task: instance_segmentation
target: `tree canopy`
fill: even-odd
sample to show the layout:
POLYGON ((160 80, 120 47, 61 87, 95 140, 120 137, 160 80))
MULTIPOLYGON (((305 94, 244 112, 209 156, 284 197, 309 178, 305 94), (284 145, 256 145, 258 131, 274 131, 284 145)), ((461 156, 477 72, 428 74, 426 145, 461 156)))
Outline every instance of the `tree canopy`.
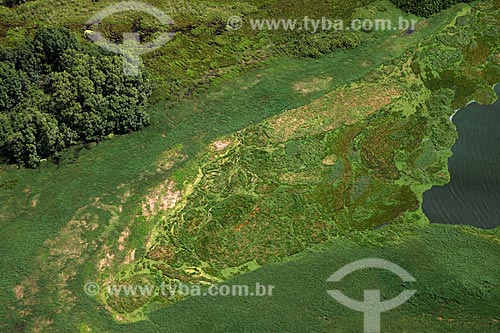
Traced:
POLYGON ((418 16, 427 17, 438 12, 450 7, 451 6, 458 3, 467 3, 473 0, 421 0, 417 1, 413 0, 391 0, 395 5, 404 11, 418 16))
POLYGON ((12 50, 4 50, 0 52, 0 156, 6 161, 30 167, 37 167, 42 159, 50 157, 58 157, 64 148, 75 144, 99 141, 111 134, 122 134, 141 129, 149 123, 149 116, 147 112, 147 102, 151 92, 150 80, 143 73, 138 76, 124 76, 123 71, 123 61, 121 57, 106 53, 95 46, 81 46, 74 36, 65 29, 39 29, 31 41, 12 50))

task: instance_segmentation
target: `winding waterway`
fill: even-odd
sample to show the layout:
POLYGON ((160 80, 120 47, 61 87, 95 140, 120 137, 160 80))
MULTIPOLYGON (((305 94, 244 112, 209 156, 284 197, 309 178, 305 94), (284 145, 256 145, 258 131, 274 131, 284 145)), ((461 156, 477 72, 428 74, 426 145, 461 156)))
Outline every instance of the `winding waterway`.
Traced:
POLYGON ((452 149, 453 155, 449 160, 449 169, 452 181, 444 186, 436 186, 424 193, 423 210, 432 223, 470 225, 485 229, 500 227, 500 84, 495 86, 495 91, 499 97, 495 103, 490 105, 480 105, 474 102, 457 112, 452 119, 458 130, 459 138, 452 149))

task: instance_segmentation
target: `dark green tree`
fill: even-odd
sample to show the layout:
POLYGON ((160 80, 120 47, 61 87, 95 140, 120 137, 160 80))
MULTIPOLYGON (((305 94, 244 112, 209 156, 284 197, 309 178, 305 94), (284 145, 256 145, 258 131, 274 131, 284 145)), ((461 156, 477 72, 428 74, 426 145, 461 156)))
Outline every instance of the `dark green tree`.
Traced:
POLYGON ((49 157, 58 157, 64 148, 72 145, 104 140, 109 134, 123 134, 138 130, 149 124, 147 105, 151 90, 149 79, 143 74, 136 76, 125 76, 123 72, 123 59, 116 55, 105 53, 93 45, 84 49, 68 31, 59 29, 41 29, 35 35, 34 40, 13 50, 1 50, 0 55, 0 154, 3 160, 24 165, 28 167, 36 167, 42 159, 49 157))
POLYGON ((402 10, 406 12, 411 13, 418 16, 427 17, 438 12, 450 7, 451 6, 458 3, 468 3, 473 0, 421 0, 417 1, 413 0, 391 0, 394 4, 402 10))
POLYGON ((58 65, 63 54, 70 49, 77 49, 79 45, 77 40, 67 29, 51 28, 42 28, 36 31, 33 41, 33 47, 34 51, 43 57, 45 63, 52 65, 54 69, 59 70, 58 65))
POLYGON ((19 101, 25 98, 30 85, 30 81, 24 72, 16 70, 13 64, 8 62, 0 62, 0 112, 5 112, 17 105, 19 101))

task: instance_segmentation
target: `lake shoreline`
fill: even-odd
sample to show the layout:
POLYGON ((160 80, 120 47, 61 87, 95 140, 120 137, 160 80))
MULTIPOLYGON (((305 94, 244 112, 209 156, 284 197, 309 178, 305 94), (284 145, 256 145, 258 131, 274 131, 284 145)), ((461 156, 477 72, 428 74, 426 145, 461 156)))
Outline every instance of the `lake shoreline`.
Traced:
POLYGON ((500 83, 493 87, 498 97, 494 104, 482 105, 473 100, 462 109, 456 110, 450 118, 457 128, 459 137, 452 149, 453 154, 448 163, 448 167, 450 174, 450 182, 443 186, 434 186, 423 194, 423 210, 431 223, 469 225, 484 229, 491 229, 500 227, 500 170, 500 145, 496 144, 500 141, 500 83))

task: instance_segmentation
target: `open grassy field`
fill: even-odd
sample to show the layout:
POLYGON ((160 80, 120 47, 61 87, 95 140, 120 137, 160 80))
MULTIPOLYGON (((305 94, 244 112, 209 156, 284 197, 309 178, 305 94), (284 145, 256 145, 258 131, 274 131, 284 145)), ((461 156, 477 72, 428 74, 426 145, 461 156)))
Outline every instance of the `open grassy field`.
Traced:
MULTIPOLYGON (((334 316, 327 311, 334 301, 325 298, 324 280, 337 268, 359 253, 391 258, 415 274, 424 294, 392 320, 393 332, 402 332, 409 320, 423 331, 452 331, 496 328, 494 309, 484 310, 478 300, 459 322, 460 306, 470 298, 466 294, 447 302, 462 286, 472 293, 479 285, 490 298, 496 279, 480 280, 481 269, 490 268, 488 277, 496 274, 486 254, 495 252, 498 234, 438 227, 390 227, 389 231, 361 233, 385 222, 426 223, 419 209, 421 191, 447 179, 445 162, 456 133, 447 121, 450 111, 472 98, 490 102, 489 88, 497 78, 499 49, 493 42, 499 31, 491 28, 491 36, 475 36, 493 18, 494 2, 473 7, 460 5, 421 22, 417 32, 407 36, 395 31, 368 33, 362 45, 317 59, 288 57, 262 47, 280 36, 254 36, 245 30, 214 50, 207 37, 210 31, 181 37, 144 61, 157 81, 156 103, 152 108, 152 125, 142 131, 73 151, 74 157, 60 167, 45 163, 37 171, 5 166, 0 167, 1 287, 0 331, 111 331, 174 331, 243 329, 300 331, 295 322, 321 332, 349 326, 354 318, 361 323, 359 313, 334 316), (282 291, 277 299, 261 299, 243 304, 223 303, 220 313, 213 309, 213 299, 190 299, 154 312, 162 303, 120 304, 86 296, 82 289, 87 281, 107 283, 144 273, 186 280, 216 282, 285 258, 329 240, 319 253, 300 255, 291 262, 263 268, 238 278, 248 281, 281 279, 282 291), (461 257, 446 249, 460 249, 463 241, 477 252, 468 251, 471 278, 460 274, 461 257), (432 294, 433 281, 444 281, 450 274, 467 280, 432 294), (443 261, 423 272, 417 270, 430 256, 443 261), (396 149, 388 150, 410 129, 415 132, 396 149), (313 291, 299 300, 287 291, 305 289, 313 291), (299 314, 290 308, 299 301, 310 311, 299 314), (268 308, 291 310, 288 324, 280 311, 261 311, 268 308), (245 52, 224 53, 233 48, 237 39, 245 52), (209 84, 206 93, 182 98, 209 84), (378 237, 384 246, 363 245, 378 237), (196 274, 182 277, 184 268, 196 269, 196 274), (185 309, 202 307, 197 318, 185 309), (209 53, 214 63, 204 63, 202 53, 209 53), (187 52, 191 44, 199 46, 197 55, 187 52), (475 52, 484 55, 487 47, 488 53, 480 64, 475 52), (150 319, 128 326, 122 322, 150 319), (372 211, 385 202, 379 216, 372 211), (435 49, 450 57, 432 55, 435 49), (353 238, 337 238, 355 231, 353 238), (212 69, 227 68, 214 76, 212 69), (228 319, 224 313, 230 308, 234 311, 228 319), (202 320, 207 316, 214 318, 210 324, 202 320), (418 259, 409 253, 418 249, 418 259), (472 72, 472 79, 460 80, 472 72), (444 307, 451 315, 440 314, 444 307), (226 225, 209 221, 229 221, 226 225), (163 80, 168 74, 176 80, 163 80), (424 313, 419 322, 412 319, 424 313), (252 38, 263 38, 262 45, 252 38)), ((12 43, 30 32, 30 25, 54 23, 78 31, 90 12, 111 2, 103 1, 79 7, 77 2, 56 2, 34 1, 13 12, 2 8, 1 17, 12 28, 3 30, 3 40, 12 43), (30 14, 40 20, 21 23, 30 14)), ((232 6, 228 3, 215 6, 220 17, 260 9, 260 2, 232 6)), ((395 18, 403 14, 384 0, 364 9, 360 15, 377 15, 378 11, 395 18)), ((173 18, 186 28, 195 22, 201 27, 211 18, 205 13, 182 20, 183 14, 173 18)), ((267 13, 294 11, 307 14, 306 6, 287 6, 276 0, 267 13)), ((360 3, 355 4, 338 15, 350 16, 360 3)), ((337 9, 341 1, 335 1, 324 11, 337 9)))
POLYGON ((495 301, 499 296, 498 264, 499 231, 481 231, 466 227, 398 225, 386 227, 379 231, 358 233, 333 240, 282 263, 271 265, 230 281, 231 285, 254 285, 257 280, 260 284, 276 286, 272 296, 247 298, 231 297, 194 297, 167 308, 152 312, 148 320, 126 327, 131 333, 146 330, 168 332, 203 330, 215 332, 239 331, 322 332, 363 332, 363 314, 343 307, 327 294, 327 290, 338 289, 354 299, 363 300, 362 291, 366 289, 380 289, 384 299, 391 299, 406 289, 416 289, 417 293, 409 302, 394 310, 381 314, 381 332, 420 332, 424 333, 447 332, 496 332, 500 331, 499 304, 495 301), (404 283, 391 273, 375 269, 353 273, 337 284, 326 281, 336 270, 349 263, 365 258, 385 258, 403 267, 415 277, 416 283, 404 283))

